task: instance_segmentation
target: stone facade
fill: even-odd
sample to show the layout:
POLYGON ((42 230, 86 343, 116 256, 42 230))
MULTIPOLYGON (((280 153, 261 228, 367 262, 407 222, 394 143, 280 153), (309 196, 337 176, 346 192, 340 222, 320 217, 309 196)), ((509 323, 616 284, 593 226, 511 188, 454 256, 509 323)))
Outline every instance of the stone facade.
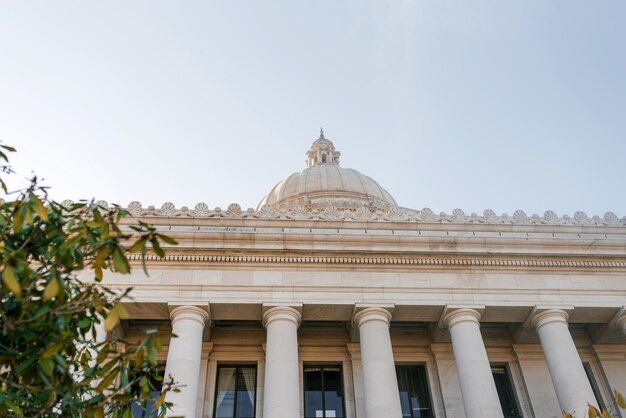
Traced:
MULTIPOLYGON (((399 208, 391 197, 357 207, 340 203, 349 200, 331 177, 314 191, 328 202, 309 199, 305 185, 291 201, 276 200, 245 211, 233 203, 224 211, 199 204, 192 210, 167 204, 157 209, 134 202, 127 208, 136 218, 151 223, 180 243, 168 249, 166 259, 149 258, 149 277, 136 267, 131 276, 109 274, 104 281, 113 288, 133 287, 133 300, 126 303, 132 319, 124 322, 119 330, 132 340, 147 323, 170 324, 177 336, 164 351, 165 370, 187 386, 170 399, 176 403, 176 412, 189 417, 214 418, 218 366, 236 364, 256 365, 255 416, 269 418, 304 418, 303 370, 306 365, 329 364, 340 366, 345 418, 401 418, 395 365, 424 365, 433 416, 440 418, 503 417, 491 366, 505 366, 519 414, 526 418, 557 418, 566 409, 581 417, 586 404, 599 395, 606 406, 615 409, 611 394, 614 388, 626 390, 626 220, 608 212, 603 218, 578 213, 571 217, 560 217, 549 211, 542 216, 529 216, 518 210, 510 217, 489 212, 467 215, 457 209, 450 215, 399 208)), ((338 166, 339 153, 332 147, 323 163, 338 166)), ((314 167, 321 154, 308 152, 307 169, 314 167)), ((369 199, 365 191, 357 199, 369 199)))

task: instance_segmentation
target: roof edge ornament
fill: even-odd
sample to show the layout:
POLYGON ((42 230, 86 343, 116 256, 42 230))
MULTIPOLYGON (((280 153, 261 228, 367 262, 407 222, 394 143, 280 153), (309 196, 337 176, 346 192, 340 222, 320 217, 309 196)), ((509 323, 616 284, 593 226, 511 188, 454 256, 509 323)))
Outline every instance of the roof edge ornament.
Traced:
MULTIPOLYGON (((603 217, 595 215, 591 217, 579 210, 572 216, 564 215, 559 217, 554 211, 548 210, 542 216, 535 214, 529 216, 523 210, 516 210, 513 215, 504 214, 498 215, 491 209, 484 210, 482 214, 472 213, 468 215, 461 209, 454 209, 450 215, 443 212, 437 214, 429 208, 418 210, 392 206, 389 210, 371 210, 366 205, 353 210, 349 209, 341 210, 333 206, 323 210, 306 208, 300 205, 293 209, 275 210, 269 205, 263 205, 258 211, 251 208, 244 211, 239 204, 233 203, 225 210, 218 207, 212 209, 205 203, 199 203, 191 210, 185 206, 177 209, 172 202, 166 202, 159 209, 154 206, 143 207, 140 202, 134 201, 129 203, 125 210, 135 217, 167 217, 200 218, 255 219, 306 220, 355 221, 386 222, 399 222, 441 224, 498 224, 572 226, 626 227, 626 216, 620 218, 614 212, 606 212, 603 217)), ((105 201, 101 200, 95 203, 104 210, 112 206, 105 201)), ((74 203, 70 200, 64 200, 62 206, 70 209, 74 203)))

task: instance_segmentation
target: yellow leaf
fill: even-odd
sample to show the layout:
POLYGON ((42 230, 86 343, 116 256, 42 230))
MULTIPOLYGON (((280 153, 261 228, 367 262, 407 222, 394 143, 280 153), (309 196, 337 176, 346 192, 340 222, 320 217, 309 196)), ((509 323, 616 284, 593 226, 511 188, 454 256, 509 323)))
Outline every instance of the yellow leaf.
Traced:
POLYGON ((33 195, 35 203, 35 208, 37 213, 42 220, 46 221, 48 220, 48 216, 47 211, 45 207, 41 201, 37 196, 33 195))
POLYGON ((600 417, 600 413, 599 412, 593 405, 589 404, 588 405, 588 418, 598 418, 600 417))
POLYGON ((119 249, 115 249, 113 253, 113 260, 115 268, 116 271, 124 274, 128 273, 130 269, 129 266, 128 261, 126 258, 119 249))
POLYGON ((94 415, 95 418, 104 418, 104 408, 102 405, 95 410, 94 415))
POLYGON ((117 314, 117 316, 121 319, 127 319, 130 317, 126 309, 122 304, 118 302, 114 307, 113 310, 115 310, 117 314))
POLYGON ((615 397, 618 404, 620 408, 625 409, 626 409, 626 400, 621 392, 615 390, 615 397))
POLYGON ((153 409, 153 411, 155 411, 159 409, 163 403, 165 399, 166 392, 163 392, 155 401, 153 409))
POLYGON ((114 327, 118 324, 119 320, 116 310, 112 309, 109 313, 105 321, 105 330, 108 332, 112 331, 114 327))
POLYGON ((94 266, 94 270, 96 278, 96 279, 99 283, 102 279, 103 277, 103 272, 101 267, 99 266, 94 266))
POLYGON ((24 216, 23 209, 21 209, 17 211, 13 217, 13 232, 16 233, 20 231, 22 227, 24 220, 24 216))
POLYGON ((50 345, 46 348, 42 354, 42 358, 47 358, 52 356, 58 352, 62 346, 64 342, 58 342, 50 345))
POLYGON ((12 292, 13 292, 16 298, 21 298, 21 288, 16 276, 14 270, 11 266, 7 266, 3 273, 3 281, 7 288, 12 292))
POLYGON ((43 300, 46 301, 51 299, 57 295, 59 291, 59 285, 57 280, 56 277, 52 278, 45 288, 43 294, 43 300))

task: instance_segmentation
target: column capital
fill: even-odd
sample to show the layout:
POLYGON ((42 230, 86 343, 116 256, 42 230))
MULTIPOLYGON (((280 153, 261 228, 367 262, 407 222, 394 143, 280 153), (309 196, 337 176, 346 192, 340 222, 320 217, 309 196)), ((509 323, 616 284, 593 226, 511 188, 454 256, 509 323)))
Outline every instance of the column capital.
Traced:
POLYGON ((173 326, 177 321, 185 319, 195 321, 200 323, 203 327, 209 322, 210 318, 209 313, 205 309, 192 305, 182 305, 180 306, 173 307, 170 312, 170 319, 173 326))
POLYGON ((450 328, 459 323, 464 322, 472 322, 479 325, 483 309, 484 311, 484 306, 447 306, 440 321, 440 326, 443 328, 450 328))
POLYGON ((551 323, 558 322, 568 325, 569 316, 568 312, 562 309, 546 309, 544 310, 539 310, 531 317, 530 322, 532 328, 538 329, 547 324, 551 323))
POLYGON ((612 328, 621 329, 624 334, 626 334, 626 306, 622 306, 614 316, 609 323, 609 327, 612 328))
POLYGON ((621 329, 624 334, 626 334, 626 313, 619 317, 616 322, 616 326, 621 329))
POLYGON ((263 305, 264 310, 263 315, 263 326, 267 328, 270 323, 277 320, 286 320, 295 323, 298 328, 300 326, 302 318, 301 310, 302 306, 301 304, 295 304, 275 305, 271 304, 265 305, 263 305))
POLYGON ((378 306, 369 306, 361 309, 355 312, 353 316, 353 323, 357 325, 359 328, 365 323, 371 321, 380 321, 385 323, 389 326, 392 318, 392 314, 391 310, 393 308, 378 306))

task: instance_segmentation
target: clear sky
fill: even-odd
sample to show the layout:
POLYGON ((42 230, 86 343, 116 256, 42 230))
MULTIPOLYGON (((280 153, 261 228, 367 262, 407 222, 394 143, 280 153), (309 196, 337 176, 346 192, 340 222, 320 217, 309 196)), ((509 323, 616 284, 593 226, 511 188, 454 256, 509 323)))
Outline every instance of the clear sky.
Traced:
POLYGON ((19 149, 13 160, 21 176, 38 173, 58 200, 94 197, 123 204, 136 200, 158 206, 167 201, 192 207, 199 202, 224 208, 233 201, 252 208, 281 178, 304 168, 304 154, 322 126, 342 155, 342 166, 355 168, 379 181, 402 206, 449 212, 458 206, 468 213, 490 209, 511 214, 516 209, 542 214, 548 208, 565 215, 578 210, 600 215, 609 210, 626 216, 626 3, 622 1, 366 1, 149 1, 128 2, 0 1, 0 140, 19 149))

